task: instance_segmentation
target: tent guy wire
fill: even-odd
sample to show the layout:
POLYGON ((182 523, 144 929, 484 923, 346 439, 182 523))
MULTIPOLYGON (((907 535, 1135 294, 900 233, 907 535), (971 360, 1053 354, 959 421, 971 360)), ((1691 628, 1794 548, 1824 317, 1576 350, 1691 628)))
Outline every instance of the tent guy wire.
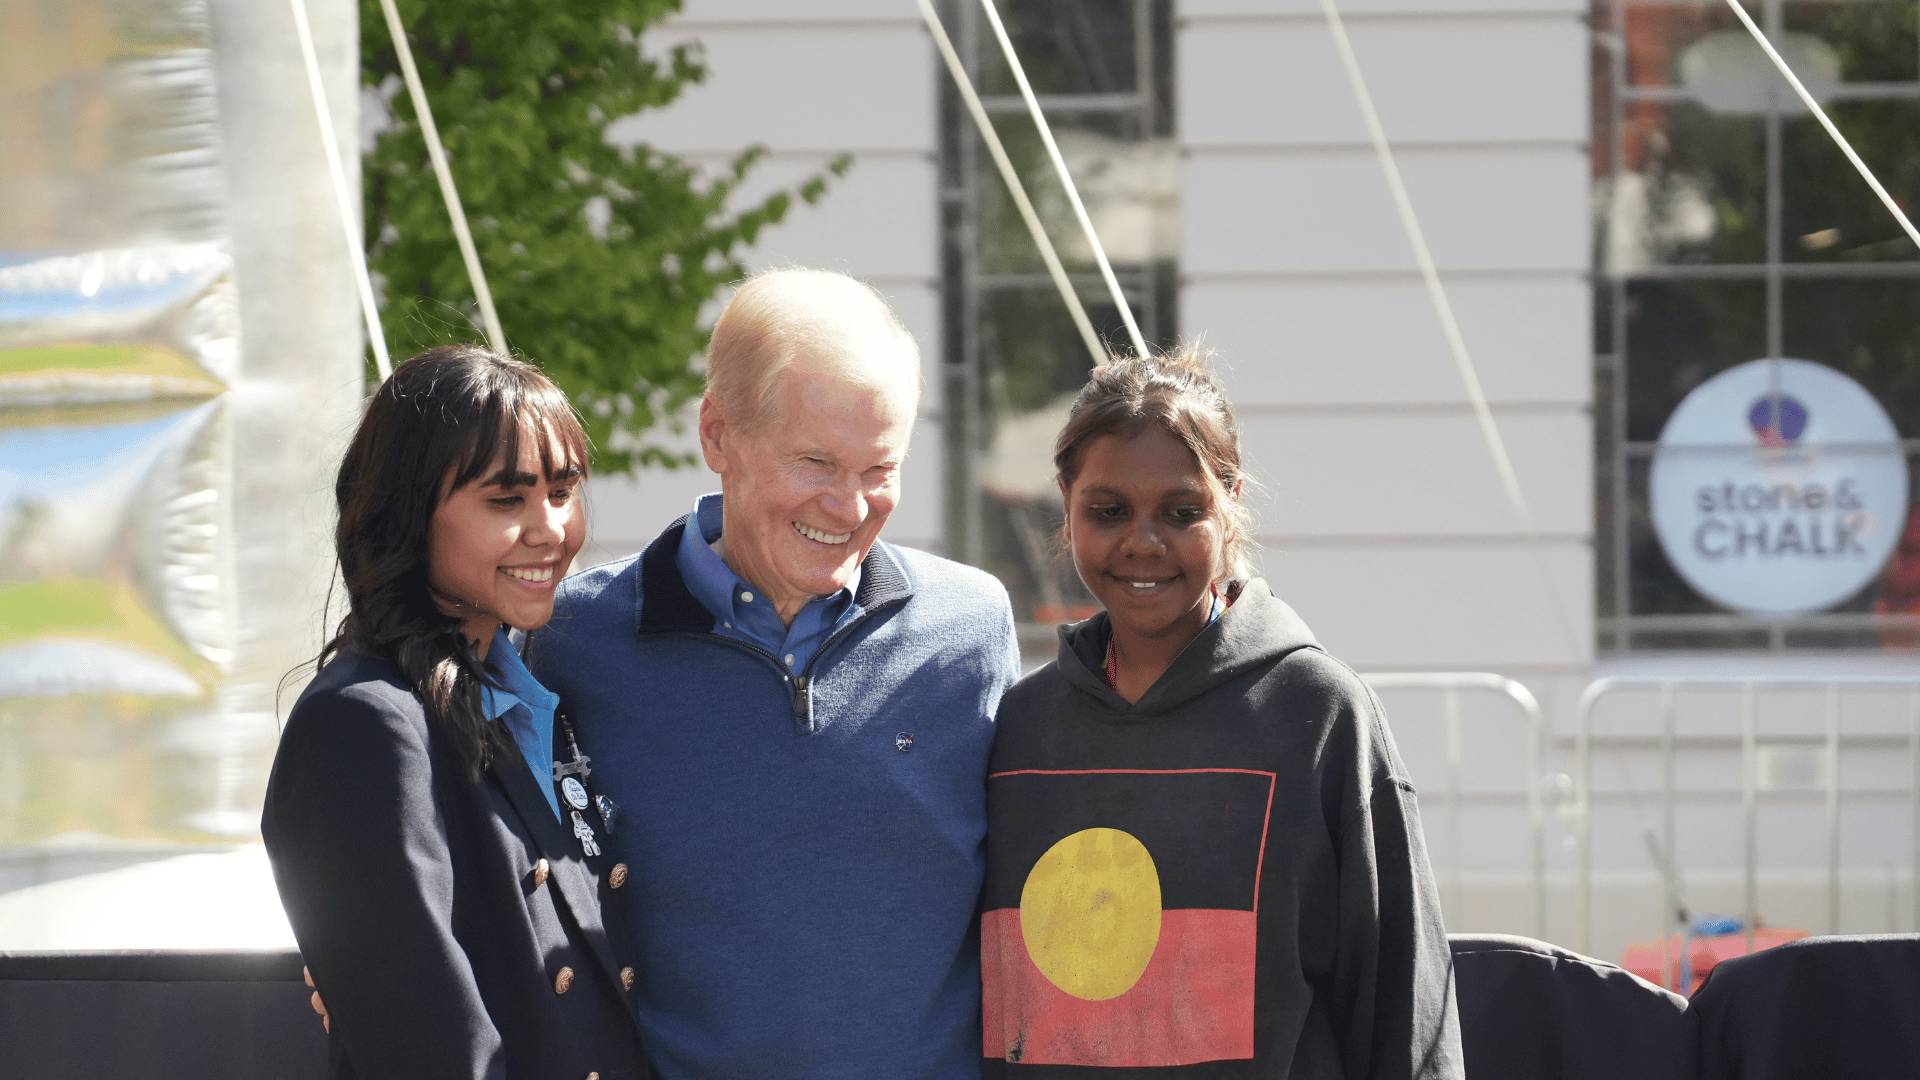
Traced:
POLYGON ((1883 204, 1893 215, 1916 246, 1920 248, 1920 232, 1859 156, 1822 107, 1815 99, 1738 0, 1727 0, 1728 4, 1768 57, 1836 143, 1883 204))
POLYGON ((506 342, 467 222, 420 78, 405 29, 393 0, 380 1, 400 63, 405 81, 450 218, 452 226, 480 311, 490 347, 496 352, 506 354, 506 342))
POLYGON ((322 142, 348 253, 356 276, 360 303, 378 374, 383 382, 392 373, 391 360, 384 337, 359 228, 359 215, 355 212, 341 160, 332 117, 321 75, 304 0, 290 0, 297 33, 317 116, 322 142))
POLYGON ((930 0, 916 0, 923 18, 958 90, 1052 278, 1096 367, 1107 362, 1108 356, 1011 162, 941 21, 930 0))
POLYGON ((1093 253, 1103 278, 1124 322, 1135 350, 1141 356, 1148 355, 1148 349, 1128 302, 1116 277, 1025 73, 1001 20, 993 0, 979 0, 1049 155, 1052 164, 1093 253))
POLYGON ((1556 627, 1571 655, 1583 655, 1580 641, 1540 547, 1541 537, 1528 503, 1443 284, 1334 0, 1320 0, 1320 7, 1328 25, 1392 199, 1436 315, 1449 352, 1468 397, 1485 444, 1506 497, 1538 566, 1556 627))

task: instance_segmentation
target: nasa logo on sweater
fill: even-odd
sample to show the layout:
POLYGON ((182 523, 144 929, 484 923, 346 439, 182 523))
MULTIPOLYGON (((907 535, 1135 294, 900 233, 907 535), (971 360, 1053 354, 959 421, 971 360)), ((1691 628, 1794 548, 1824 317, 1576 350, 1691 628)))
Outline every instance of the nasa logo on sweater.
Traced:
POLYGON ((1842 373, 1813 362, 1783 359, 1751 361, 1720 373, 1690 392, 1664 426, 1650 469, 1649 500, 1655 530, 1667 559, 1695 591, 1727 607, 1762 614, 1794 614, 1825 609, 1852 597, 1878 574, 1898 541, 1907 514, 1908 469, 1897 431, 1873 395, 1842 373))

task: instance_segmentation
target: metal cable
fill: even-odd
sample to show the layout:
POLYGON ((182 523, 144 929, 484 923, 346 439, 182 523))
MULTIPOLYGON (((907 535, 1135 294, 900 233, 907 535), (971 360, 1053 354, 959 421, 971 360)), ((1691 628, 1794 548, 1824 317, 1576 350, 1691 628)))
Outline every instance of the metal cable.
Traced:
POLYGON ((1817 101, 1812 96, 1738 0, 1727 0, 1728 4, 1765 53, 1822 125, 1885 206, 1893 215, 1916 246, 1920 246, 1920 232, 1863 161, 1817 101))
POLYGON ((992 0, 979 0, 1015 79, 1078 221, 1090 246, 1104 280, 1124 322, 1136 352, 1143 357, 1149 353, 1130 306, 1119 284, 1024 71, 992 0))
POLYGON ((1096 367, 1107 362, 1108 356, 1007 154, 931 1, 915 0, 957 89, 966 105, 1009 192, 1053 280, 1096 367))
POLYGON ((355 213, 341 159, 331 114, 320 70, 304 0, 290 0, 306 71, 316 111, 323 145, 342 229, 357 282, 360 304, 374 355, 377 371, 382 381, 389 377, 392 369, 359 230, 359 215, 355 213))
POLYGON ((399 59, 405 81, 450 218, 452 226, 480 311, 490 346, 495 352, 506 353, 506 342, 439 136, 418 72, 407 35, 393 0, 380 0, 399 59))

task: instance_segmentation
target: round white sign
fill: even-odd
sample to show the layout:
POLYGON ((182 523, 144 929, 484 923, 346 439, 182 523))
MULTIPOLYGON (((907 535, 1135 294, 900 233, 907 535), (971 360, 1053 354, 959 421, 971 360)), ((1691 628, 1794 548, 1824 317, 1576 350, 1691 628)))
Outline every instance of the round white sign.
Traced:
POLYGON ((1870 393, 1842 373, 1814 362, 1755 360, 1720 373, 1691 392, 1667 420, 1652 462, 1648 493, 1654 527, 1667 558, 1694 589, 1720 604, 1754 613, 1787 614, 1822 610, 1853 596, 1878 573, 1900 538, 1908 503, 1907 463, 1894 425, 1870 393))

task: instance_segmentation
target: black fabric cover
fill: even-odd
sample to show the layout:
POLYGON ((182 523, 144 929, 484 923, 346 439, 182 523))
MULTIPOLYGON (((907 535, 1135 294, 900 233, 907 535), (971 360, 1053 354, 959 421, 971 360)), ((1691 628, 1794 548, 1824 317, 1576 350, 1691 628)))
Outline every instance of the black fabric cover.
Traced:
POLYGON ((168 952, 0 953, 0 1076, 34 1080, 317 1080, 326 1075, 327 1042, 318 1017, 311 1011, 297 951, 266 952, 168 952))
POLYGON ((1530 938, 1501 935, 1450 935, 1467 1080, 1679 1080, 1693 1076, 1694 1052, 1685 999, 1634 976, 1619 967, 1530 938))
POLYGON ((1784 1080, 1788 1078, 1833 1077, 1866 1080, 1920 1075, 1920 935, 1809 938, 1719 963, 1692 999, 1691 1013, 1699 1033, 1699 1076, 1704 1080, 1784 1080))

